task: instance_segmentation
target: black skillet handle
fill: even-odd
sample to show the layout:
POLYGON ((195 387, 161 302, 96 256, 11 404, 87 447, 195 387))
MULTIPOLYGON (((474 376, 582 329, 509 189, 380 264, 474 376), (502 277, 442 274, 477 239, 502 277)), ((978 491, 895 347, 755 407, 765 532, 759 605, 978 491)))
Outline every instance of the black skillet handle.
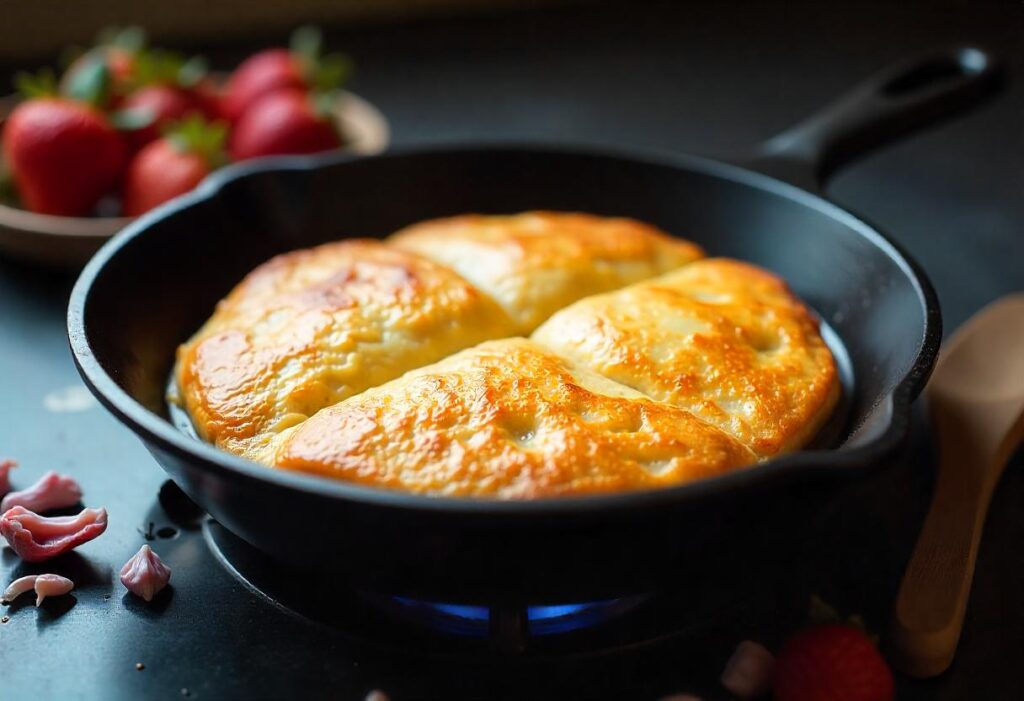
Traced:
POLYGON ((863 154, 913 131, 942 120, 979 103, 999 89, 1003 73, 996 58, 982 49, 970 47, 954 47, 901 62, 882 70, 805 120, 763 143, 754 156, 742 165, 811 190, 820 190, 831 174, 863 154))

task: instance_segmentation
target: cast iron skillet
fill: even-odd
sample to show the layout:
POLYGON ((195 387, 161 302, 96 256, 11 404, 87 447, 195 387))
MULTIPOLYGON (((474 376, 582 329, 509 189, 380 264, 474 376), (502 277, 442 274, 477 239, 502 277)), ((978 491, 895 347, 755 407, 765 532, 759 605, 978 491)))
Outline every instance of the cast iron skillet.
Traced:
POLYGON ((881 472, 907 432, 910 405, 929 375, 942 337, 936 294, 917 265, 879 230, 819 195, 820 184, 836 169, 871 148, 979 102, 999 83, 994 59, 976 48, 954 48, 892 67, 861 85, 805 122, 767 142, 744 167, 691 156, 646 155, 564 147, 458 146, 363 157, 287 158, 230 168, 207 180, 198 190, 142 218, 104 246, 83 271, 70 298, 69 336, 76 363, 86 382, 106 407, 138 435, 172 478, 228 529, 291 566, 332 568, 359 587, 441 601, 513 600, 543 603, 608 597, 649 588, 681 573, 683 582, 726 576, 726 563, 773 558, 790 543, 824 501, 881 472), (264 468, 218 450, 179 431, 169 419, 164 394, 176 347, 201 324, 221 297, 255 265, 278 253, 346 236, 382 236, 416 220, 465 212, 507 213, 535 208, 633 216, 699 242, 712 253, 751 261, 781 273, 837 333, 849 356, 848 421, 832 445, 783 457, 763 466, 688 485, 656 491, 528 502, 434 498, 381 490, 264 468))

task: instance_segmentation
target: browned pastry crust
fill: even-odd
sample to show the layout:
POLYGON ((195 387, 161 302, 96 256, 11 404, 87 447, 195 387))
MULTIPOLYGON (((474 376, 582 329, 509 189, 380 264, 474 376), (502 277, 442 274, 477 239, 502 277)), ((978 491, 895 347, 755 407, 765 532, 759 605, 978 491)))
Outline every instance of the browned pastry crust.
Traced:
POLYGON ((176 375, 179 398, 203 437, 232 452, 271 466, 376 486, 439 495, 526 499, 650 488, 686 482, 739 468, 806 444, 832 411, 840 390, 836 367, 813 315, 777 276, 753 265, 726 259, 701 259, 701 249, 640 222, 581 214, 529 212, 510 216, 468 215, 413 225, 386 241, 352 240, 282 255, 255 269, 219 305, 208 323, 179 349, 176 375), (513 338, 538 326, 530 339, 513 338))
POLYGON ((586 371, 572 368, 564 359, 523 338, 487 342, 330 407, 284 435, 274 458, 277 467, 315 473, 352 482, 438 495, 522 499, 649 488, 682 483, 753 463, 757 458, 742 444, 683 410, 644 398, 638 393, 586 371))
POLYGON ((367 240, 352 240, 284 254, 256 268, 220 304, 207 324, 178 351, 177 381, 181 398, 201 436, 231 451, 254 458, 275 433, 304 420, 322 408, 488 338, 511 335, 514 324, 491 299, 450 270, 418 256, 367 240))
POLYGON ((520 333, 529 333, 553 313, 582 297, 612 290, 672 270, 703 256, 703 251, 696 244, 672 237, 653 226, 632 219, 599 217, 590 214, 535 211, 512 215, 490 215, 470 214, 416 223, 392 236, 389 242, 448 266, 495 299, 516 322, 520 333))
POLYGON ((557 313, 533 335, 533 339, 578 364, 655 399, 690 411, 742 441, 763 458, 798 448, 811 438, 833 410, 840 390, 836 366, 812 313, 795 297, 781 278, 755 266, 730 259, 704 259, 661 277, 611 293, 587 298, 557 313))

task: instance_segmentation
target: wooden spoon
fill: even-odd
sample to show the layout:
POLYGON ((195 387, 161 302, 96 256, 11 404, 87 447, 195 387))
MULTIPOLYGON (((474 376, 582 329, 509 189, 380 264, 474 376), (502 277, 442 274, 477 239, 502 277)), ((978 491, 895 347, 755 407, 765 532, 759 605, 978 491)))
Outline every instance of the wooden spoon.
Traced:
POLYGON ((894 612, 893 631, 897 666, 911 676, 928 677, 940 674, 950 666, 961 631, 982 531, 991 496, 1007 461, 1024 436, 1024 293, 999 299, 976 314, 956 332, 942 354, 926 391, 926 395, 941 453, 933 501, 900 588, 894 612))

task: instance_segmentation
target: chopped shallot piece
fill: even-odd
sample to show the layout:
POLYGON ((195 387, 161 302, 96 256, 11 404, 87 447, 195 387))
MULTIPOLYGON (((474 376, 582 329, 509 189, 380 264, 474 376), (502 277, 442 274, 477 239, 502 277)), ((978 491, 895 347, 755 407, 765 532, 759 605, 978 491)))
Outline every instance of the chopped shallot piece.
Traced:
POLYGON ((0 534, 23 560, 30 562, 44 561, 67 552, 103 533, 107 526, 107 513, 105 509, 85 508, 77 516, 43 517, 20 506, 14 506, 0 517, 0 534))
POLYGON ((379 690, 372 690, 366 697, 364 701, 390 701, 389 697, 383 692, 379 690))
POLYGON ((22 594, 34 590, 37 595, 36 604, 37 608, 48 597, 60 596, 69 593, 74 587, 73 581, 55 574, 43 574, 41 575, 31 575, 19 578, 10 584, 3 594, 2 602, 7 603, 12 601, 22 594))
POLYGON ((74 584, 70 579, 54 574, 42 574, 37 577, 35 583, 34 588, 37 595, 36 604, 37 608, 45 598, 59 596, 67 594, 74 588, 74 584))
POLYGON ((741 699, 753 699, 766 693, 770 689, 774 672, 775 660, 771 652, 758 643, 748 640, 740 643, 728 661, 721 677, 721 682, 724 688, 741 699))
POLYGON ((22 594, 33 590, 38 575, 28 575, 15 580, 7 587, 0 599, 1 603, 8 603, 14 600, 22 594))
POLYGON ((48 471, 32 486, 24 490, 12 492, 6 495, 0 503, 0 512, 5 512, 15 506, 21 506, 32 511, 39 512, 69 507, 80 502, 82 495, 82 491, 77 482, 71 476, 59 475, 53 471, 48 471))
POLYGON ((148 602, 168 584, 171 574, 170 570, 148 544, 144 544, 140 549, 123 567, 120 573, 120 579, 122 583, 128 590, 148 602))
POLYGON ((9 479, 9 470, 17 466, 16 462, 12 460, 2 460, 0 463, 0 498, 11 490, 9 479))

